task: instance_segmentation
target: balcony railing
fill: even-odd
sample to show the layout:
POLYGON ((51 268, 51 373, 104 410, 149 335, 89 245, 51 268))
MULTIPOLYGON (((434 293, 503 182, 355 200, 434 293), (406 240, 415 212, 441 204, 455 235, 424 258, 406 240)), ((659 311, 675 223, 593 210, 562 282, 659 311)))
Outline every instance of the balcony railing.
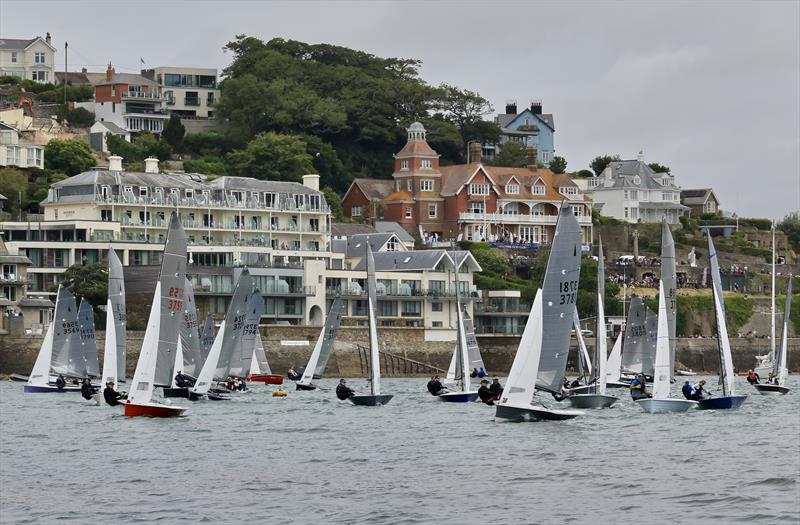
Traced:
POLYGON ((476 335, 497 335, 512 336, 521 335, 524 330, 524 326, 502 326, 482 325, 480 324, 474 327, 476 335))
MULTIPOLYGON (((440 291, 442 290, 402 290, 395 288, 383 289, 376 290, 376 296, 381 297, 409 298, 426 299, 454 299, 456 295, 454 290, 440 291)), ((326 296, 331 297, 340 296, 348 298, 367 297, 366 290, 358 286, 347 286, 343 287, 332 287, 326 288, 326 296)), ((462 300, 477 300, 482 299, 482 290, 474 290, 468 293, 462 293, 462 300)))
POLYGON ((144 92, 134 91, 127 91, 122 93, 122 98, 125 99, 153 100, 161 100, 165 97, 161 94, 156 91, 154 92, 148 91, 144 92))
POLYGON ((523 303, 518 304, 506 305, 478 303, 473 306, 475 314, 508 314, 512 315, 516 314, 527 315, 531 312, 531 305, 523 303))
POLYGON ((199 106, 200 104, 200 99, 198 98, 193 98, 185 97, 184 100, 184 105, 187 106, 199 106))
MULTIPOLYGON (((293 199, 278 199, 278 203, 272 203, 268 206, 264 202, 252 200, 240 201, 231 198, 223 200, 214 199, 201 195, 194 197, 187 197, 179 198, 169 194, 165 195, 157 194, 148 197, 144 196, 137 196, 123 191, 123 195, 103 196, 97 193, 94 197, 95 202, 109 204, 123 204, 149 206, 160 206, 168 208, 181 207, 187 207, 204 209, 287 211, 330 214, 330 207, 326 204, 314 207, 304 205, 298 206, 293 199)), ((57 202, 50 199, 49 202, 57 202)))
MULTIPOLYGON (((466 222, 484 224, 523 224, 546 225, 555 225, 559 216, 553 215, 538 215, 516 214, 488 213, 478 213, 466 212, 459 214, 459 222, 466 222)), ((576 217, 580 225, 587 225, 591 224, 591 217, 587 215, 581 215, 576 217)))

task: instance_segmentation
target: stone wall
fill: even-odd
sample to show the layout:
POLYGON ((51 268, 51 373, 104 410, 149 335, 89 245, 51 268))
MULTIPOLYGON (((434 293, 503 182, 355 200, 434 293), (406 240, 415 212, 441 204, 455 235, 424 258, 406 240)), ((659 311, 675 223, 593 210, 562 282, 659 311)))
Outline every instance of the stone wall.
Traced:
MULTIPOLYGON (((269 362, 274 372, 284 374, 291 366, 298 367, 305 365, 319 333, 319 328, 299 326, 269 326, 264 341, 269 362), (295 345, 300 341, 308 342, 306 346, 295 345)), ((424 330, 412 328, 382 328, 377 331, 382 350, 442 369, 448 369, 454 342, 424 342, 424 330)), ((340 329, 326 375, 332 377, 356 377, 361 375, 365 365, 357 346, 366 347, 368 336, 366 328, 345 326, 340 329)), ((0 374, 20 373, 27 375, 32 368, 42 341, 42 336, 6 336, 0 336, 0 374)), ((697 371, 716 371, 719 364, 717 342, 713 338, 678 339, 677 361, 684 366, 697 371)), ((478 341, 488 372, 503 375, 508 373, 520 338, 483 336, 478 341)), ((769 339, 731 339, 734 365, 742 371, 755 366, 755 356, 769 352, 769 339)), ((144 332, 128 332, 128 377, 133 375, 144 332)), ((789 341, 789 369, 800 373, 800 337, 789 341)), ((104 343, 104 331, 96 333, 101 362, 104 343)), ((391 369, 385 371, 387 375, 405 375, 396 367, 393 374, 391 369)), ((570 353, 569 362, 576 363, 574 343, 570 353)), ((593 347, 593 339, 587 339, 587 346, 593 347)))

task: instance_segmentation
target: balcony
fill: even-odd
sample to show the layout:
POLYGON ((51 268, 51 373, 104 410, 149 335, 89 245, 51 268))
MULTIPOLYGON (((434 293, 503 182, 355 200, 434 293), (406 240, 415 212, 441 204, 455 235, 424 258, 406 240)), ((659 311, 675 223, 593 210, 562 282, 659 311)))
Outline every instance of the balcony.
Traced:
POLYGON ((200 106, 200 100, 199 98, 195 98, 185 97, 184 100, 184 105, 187 106, 200 106))
POLYGON ((160 101, 164 99, 163 95, 157 92, 143 91, 127 91, 123 92, 121 96, 123 100, 145 100, 160 101))
POLYGON ((531 305, 523 303, 507 305, 503 304, 494 304, 476 303, 473 310, 475 315, 490 316, 529 316, 531 309, 531 305))
MULTIPOLYGON (((392 288, 390 289, 382 289, 376 290, 376 297, 397 299, 414 298, 433 300, 454 300, 456 296, 455 289, 441 290, 426 290, 422 289, 416 290, 400 289, 392 288)), ((326 288, 326 296, 329 298, 339 296, 343 298, 367 298, 367 291, 359 286, 350 286, 348 287, 342 287, 326 288)), ((478 300, 482 299, 482 290, 473 290, 467 294, 462 292, 461 300, 478 300)))
MULTIPOLYGON (((201 194, 194 197, 177 198, 169 194, 165 195, 158 193, 150 197, 138 196, 125 191, 124 194, 104 197, 100 194, 94 194, 94 201, 98 203, 152 206, 159 206, 171 209, 177 207, 198 208, 204 210, 258 210, 280 212, 296 212, 330 214, 330 206, 321 204, 319 207, 297 206, 293 199, 279 199, 278 203, 267 204, 263 202, 251 200, 245 201, 238 201, 234 199, 217 200, 201 194)), ((281 227, 275 229, 285 231, 293 231, 287 222, 281 227)), ((59 202, 49 197, 48 202, 59 202)), ((85 197, 91 200, 93 196, 89 195, 85 197)))
MULTIPOLYGON (((476 213, 466 212, 459 214, 459 222, 463 223, 490 224, 510 224, 539 225, 543 226, 548 225, 555 225, 559 216, 553 215, 536 215, 514 214, 488 213, 476 213)), ((591 217, 586 215, 576 216, 579 225, 591 225, 591 217)))
POLYGON ((19 274, 9 273, 4 274, 0 274, 0 283, 7 285, 20 285, 25 284, 26 280, 22 279, 19 274))

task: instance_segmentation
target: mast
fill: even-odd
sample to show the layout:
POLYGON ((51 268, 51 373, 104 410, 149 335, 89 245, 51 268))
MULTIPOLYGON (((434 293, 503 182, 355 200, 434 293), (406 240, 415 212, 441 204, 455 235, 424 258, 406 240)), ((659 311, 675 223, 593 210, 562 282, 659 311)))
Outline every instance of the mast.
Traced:
MULTIPOLYGON (((605 344, 600 344, 601 326, 605 327, 604 311, 605 279, 604 258, 604 254, 602 246, 602 237, 598 233, 598 268, 597 283, 598 305, 596 316, 595 343, 595 364, 594 362, 595 377, 600 381, 600 367, 601 359, 604 362, 607 357, 605 354, 601 356, 600 351, 605 348, 605 344)), ((605 329, 601 332, 605 335, 605 329)))
POLYGON ((460 380, 462 391, 467 392, 470 388, 470 371, 468 370, 469 358, 467 355, 467 345, 463 317, 460 289, 459 272, 459 263, 457 259, 457 254, 454 254, 455 270, 455 280, 457 305, 457 323, 456 370, 460 370, 461 374, 460 380))
POLYGON ((776 355, 775 356, 776 349, 776 261, 775 238, 775 224, 773 219, 771 235, 772 248, 771 281, 771 339, 770 337, 771 350, 770 354, 774 362, 776 355))
POLYGON ((366 241, 366 257, 368 304, 368 313, 370 344, 369 375, 371 395, 375 396, 380 394, 380 372, 379 349, 377 335, 376 317, 375 312, 377 299, 376 298, 375 264, 373 255, 369 241, 366 241))

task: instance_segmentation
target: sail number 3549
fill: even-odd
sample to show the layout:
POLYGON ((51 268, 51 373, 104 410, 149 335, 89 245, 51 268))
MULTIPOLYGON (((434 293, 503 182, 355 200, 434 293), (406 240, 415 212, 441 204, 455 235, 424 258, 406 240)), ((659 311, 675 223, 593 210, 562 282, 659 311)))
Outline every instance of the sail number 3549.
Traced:
POLYGON ((576 303, 576 299, 578 287, 578 280, 573 280, 571 281, 565 281, 559 282, 560 305, 574 304, 576 303))

